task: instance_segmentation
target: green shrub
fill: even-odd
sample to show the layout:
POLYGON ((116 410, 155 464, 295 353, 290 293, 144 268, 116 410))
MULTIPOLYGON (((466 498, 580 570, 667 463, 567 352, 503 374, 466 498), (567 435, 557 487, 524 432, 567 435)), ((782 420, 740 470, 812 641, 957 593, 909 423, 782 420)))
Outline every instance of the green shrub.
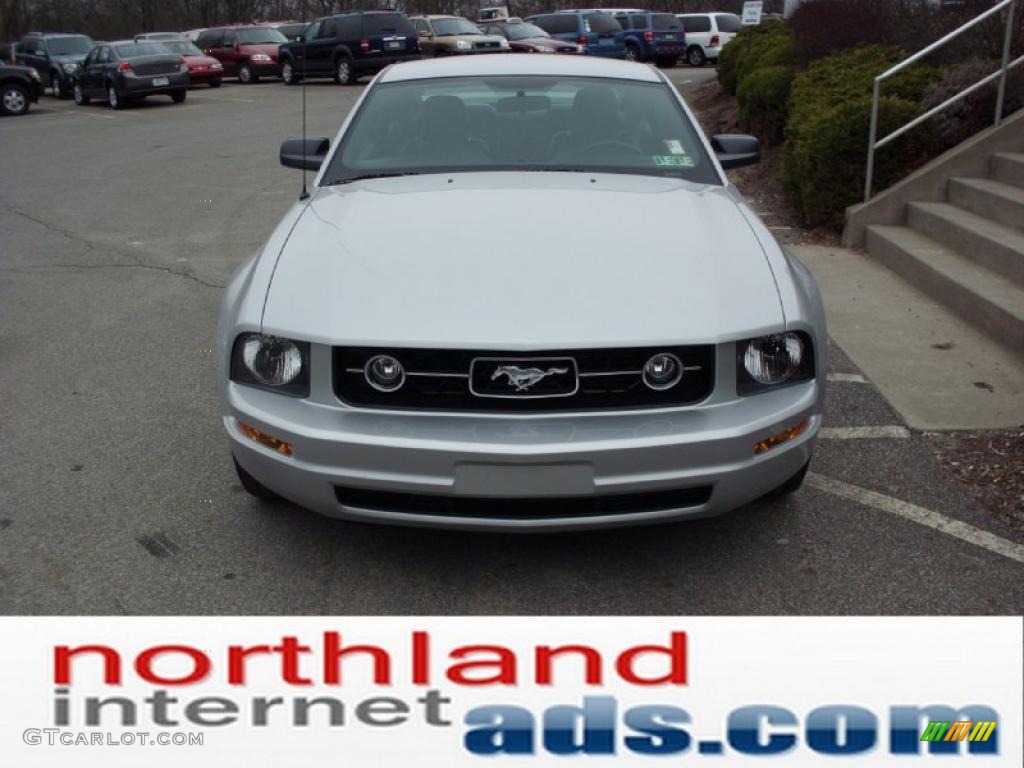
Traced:
POLYGON ((789 95, 794 75, 790 67, 781 65, 758 68, 745 77, 740 84, 737 93, 740 109, 740 121, 743 129, 756 134, 769 144, 777 144, 782 141, 788 114, 789 95))
POLYGON ((757 69, 764 67, 784 65, 789 67, 793 58, 793 37, 781 20, 767 20, 760 25, 744 27, 729 44, 723 48, 718 61, 718 79, 723 89, 731 95, 735 95, 742 80, 757 69))
MULTIPOLYGON (((867 142, 870 120, 871 98, 866 96, 841 102, 821 109, 809 116, 798 141, 787 140, 782 165, 783 186, 807 225, 843 228, 846 207, 862 201, 865 177, 867 142)), ((929 135, 923 130, 911 132, 876 152, 875 190, 891 185, 927 158, 932 144, 929 135)), ((896 97, 884 97, 880 100, 879 119, 879 136, 889 133, 924 113, 919 104, 896 97)))
MULTIPOLYGON (((817 62, 794 79, 791 89, 781 173, 783 187, 790 201, 807 224, 842 228, 846 207, 862 199, 871 108, 871 93, 874 78, 905 56, 899 49, 877 46, 870 46, 839 52, 817 62)), ((923 66, 916 66, 882 83, 878 133, 880 138, 922 114, 921 99, 928 86, 938 78, 937 70, 923 66)), ((880 189, 896 181, 927 158, 934 145, 928 126, 924 124, 876 153, 875 188, 880 189)))

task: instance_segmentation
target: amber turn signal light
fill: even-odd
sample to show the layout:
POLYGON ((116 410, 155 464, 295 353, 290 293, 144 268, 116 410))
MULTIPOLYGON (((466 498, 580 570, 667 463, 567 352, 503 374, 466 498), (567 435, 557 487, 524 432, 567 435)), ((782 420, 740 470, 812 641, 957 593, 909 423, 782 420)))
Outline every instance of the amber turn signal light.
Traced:
POLYGON ((287 456, 291 456, 294 452, 291 444, 267 434, 256 428, 239 421, 239 428, 242 433, 251 439, 270 448, 280 454, 287 456))
POLYGON ((809 425, 809 420, 805 419, 800 422, 790 427, 781 432, 755 444, 754 449, 755 454, 762 454, 779 445, 793 439, 806 432, 809 425))

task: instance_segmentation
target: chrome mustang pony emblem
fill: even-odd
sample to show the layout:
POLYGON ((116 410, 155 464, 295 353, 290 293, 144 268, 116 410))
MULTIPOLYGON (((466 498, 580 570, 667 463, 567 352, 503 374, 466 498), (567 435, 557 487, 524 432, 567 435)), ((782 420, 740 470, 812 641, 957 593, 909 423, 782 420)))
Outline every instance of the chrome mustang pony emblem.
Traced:
POLYGON ((569 368, 552 367, 545 370, 535 367, 523 368, 516 365, 502 365, 495 370, 491 377, 492 382, 503 375, 507 377, 509 384, 515 387, 516 391, 525 391, 548 376, 568 374, 569 368))

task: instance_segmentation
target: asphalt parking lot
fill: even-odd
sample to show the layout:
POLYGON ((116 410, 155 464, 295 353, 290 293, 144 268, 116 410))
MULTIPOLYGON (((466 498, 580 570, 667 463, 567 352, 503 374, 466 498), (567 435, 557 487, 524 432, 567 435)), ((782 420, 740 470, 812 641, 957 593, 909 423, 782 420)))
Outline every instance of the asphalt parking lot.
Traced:
MULTIPOLYGON (((119 112, 44 97, 28 116, 0 120, 0 439, 0 612, 30 614, 704 614, 1019 613, 1024 602, 1024 537, 1000 526, 938 469, 920 434, 908 429, 868 380, 834 347, 827 422, 808 484, 789 500, 758 503, 719 519, 609 532, 514 537, 378 527, 326 519, 284 504, 262 506, 242 491, 233 470, 215 393, 213 353, 218 300, 234 269, 256 251, 299 193, 300 175, 277 164, 279 141, 300 131, 301 89, 263 83, 192 91, 182 106, 160 97, 119 112)), ((309 134, 333 136, 361 90, 323 83, 308 86, 309 134)), ((712 69, 670 71, 682 88, 714 77, 712 69)))

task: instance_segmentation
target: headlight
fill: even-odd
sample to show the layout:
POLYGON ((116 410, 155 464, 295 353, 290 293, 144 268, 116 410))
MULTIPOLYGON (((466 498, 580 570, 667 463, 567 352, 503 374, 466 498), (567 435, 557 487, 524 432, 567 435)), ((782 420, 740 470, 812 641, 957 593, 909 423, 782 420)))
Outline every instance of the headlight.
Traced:
POLYGON ((214 63, 210 65, 210 68, 214 70, 218 70, 223 68, 221 64, 218 62, 214 62, 214 63))
POLYGON ((250 60, 254 62, 259 62, 263 63, 272 61, 270 55, 257 53, 250 56, 250 60))
POLYGON ((61 65, 63 70, 67 73, 72 73, 78 68, 78 64, 74 62, 66 62, 61 65))
POLYGON ((470 42, 463 40, 456 40, 456 48, 460 50, 472 50, 472 45, 470 42))
POLYGON ((30 78, 38 81, 40 80, 40 76, 38 72, 35 68, 30 68, 29 75, 30 78))
POLYGON ((504 49, 509 49, 510 45, 507 39, 502 38, 499 42, 500 47, 504 49))
POLYGON ((807 380, 814 377, 813 346, 808 335, 801 332, 785 332, 743 341, 737 344, 737 390, 740 395, 747 394, 783 384, 807 380))
POLYGON ((256 333, 242 333, 236 340, 232 351, 231 368, 231 380, 300 397, 309 396, 309 344, 269 335, 256 333))

